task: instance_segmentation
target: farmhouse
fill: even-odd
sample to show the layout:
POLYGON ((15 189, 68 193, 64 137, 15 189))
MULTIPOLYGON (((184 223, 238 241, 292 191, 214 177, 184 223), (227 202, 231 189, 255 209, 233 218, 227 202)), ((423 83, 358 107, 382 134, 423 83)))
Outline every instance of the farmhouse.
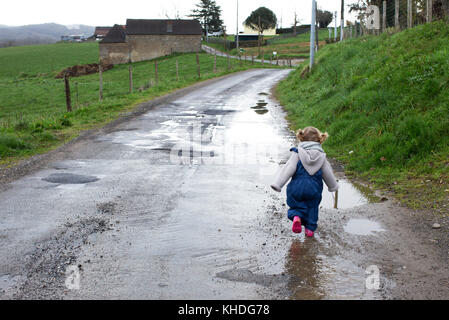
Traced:
POLYGON ((108 33, 100 43, 100 58, 102 63, 107 64, 119 64, 126 63, 130 61, 135 62, 149 60, 174 53, 200 52, 201 44, 202 31, 200 23, 195 20, 152 20, 128 19, 125 28, 116 24, 108 33))

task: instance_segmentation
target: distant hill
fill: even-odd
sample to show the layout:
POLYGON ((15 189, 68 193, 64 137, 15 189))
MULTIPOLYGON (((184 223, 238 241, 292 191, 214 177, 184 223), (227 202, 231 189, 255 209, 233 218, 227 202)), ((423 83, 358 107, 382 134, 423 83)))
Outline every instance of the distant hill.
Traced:
POLYGON ((94 34, 95 27, 83 25, 75 26, 68 26, 52 23, 45 23, 47 24, 28 25, 15 27, 0 25, 0 47, 15 46, 21 45, 38 44, 53 43, 59 41, 62 35, 82 34, 88 37, 94 34))

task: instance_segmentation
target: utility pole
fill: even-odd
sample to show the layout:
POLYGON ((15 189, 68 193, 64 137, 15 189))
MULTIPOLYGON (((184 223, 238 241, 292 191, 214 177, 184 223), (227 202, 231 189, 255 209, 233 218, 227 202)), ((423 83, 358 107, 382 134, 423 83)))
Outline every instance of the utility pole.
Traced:
POLYGON ((209 38, 208 27, 207 18, 205 18, 205 22, 206 36, 206 42, 209 42, 209 38))
POLYGON ((240 50, 239 49, 239 21, 238 23, 239 19, 238 15, 239 9, 239 4, 238 0, 237 1, 237 15, 236 32, 236 47, 238 54, 240 50))
POLYGON ((311 71, 314 64, 315 56, 315 46, 316 18, 316 11, 317 7, 316 4, 316 0, 312 0, 312 12, 311 29, 310 48, 310 60, 309 71, 311 71))
MULTIPOLYGON (((318 21, 314 21, 316 22, 315 26, 316 34, 315 32, 316 47, 316 51, 320 50, 319 49, 319 26, 318 21)), ((318 15, 317 2, 316 4, 316 16, 318 15)))
POLYGON ((337 32, 338 34, 337 27, 337 11, 335 11, 334 14, 335 27, 334 28, 334 39, 336 42, 337 38, 337 32))
POLYGON ((341 28, 340 41, 343 41, 344 29, 344 0, 341 0, 341 28))

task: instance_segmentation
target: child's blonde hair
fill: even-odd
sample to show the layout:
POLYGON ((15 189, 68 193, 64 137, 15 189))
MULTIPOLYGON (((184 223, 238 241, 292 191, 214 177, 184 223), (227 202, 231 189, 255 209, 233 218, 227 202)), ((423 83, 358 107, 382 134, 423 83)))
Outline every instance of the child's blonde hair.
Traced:
POLYGON ((321 133, 321 131, 314 127, 309 127, 302 129, 298 129, 296 136, 301 142, 312 141, 321 143, 321 144, 325 142, 328 137, 329 136, 327 132, 323 133, 321 133))

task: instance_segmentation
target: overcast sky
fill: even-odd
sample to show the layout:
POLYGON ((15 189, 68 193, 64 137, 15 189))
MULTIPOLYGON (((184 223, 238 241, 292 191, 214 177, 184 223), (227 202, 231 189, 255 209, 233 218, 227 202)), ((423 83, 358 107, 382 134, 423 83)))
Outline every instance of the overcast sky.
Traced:
MULTIPOLYGON (((187 18, 199 0, 78 0, 74 1, 34 0, 15 0, 11 1, 2 1, 0 8, 0 25, 17 26, 21 25, 47 23, 52 22, 65 25, 82 24, 97 26, 110 26, 114 24, 125 24, 127 18, 147 19, 174 18, 178 15, 182 18, 187 18)), ((271 9, 277 16, 283 27, 290 27, 293 22, 295 10, 301 23, 306 24, 310 23, 312 0, 239 0, 239 25, 254 10, 261 6, 271 9)), ((236 16, 237 0, 216 0, 217 4, 223 9, 222 16, 229 33, 235 33, 236 27, 236 16)), ((318 8, 334 12, 340 10, 341 0, 318 0, 318 8)), ((346 0, 347 4, 355 0, 346 0)))

